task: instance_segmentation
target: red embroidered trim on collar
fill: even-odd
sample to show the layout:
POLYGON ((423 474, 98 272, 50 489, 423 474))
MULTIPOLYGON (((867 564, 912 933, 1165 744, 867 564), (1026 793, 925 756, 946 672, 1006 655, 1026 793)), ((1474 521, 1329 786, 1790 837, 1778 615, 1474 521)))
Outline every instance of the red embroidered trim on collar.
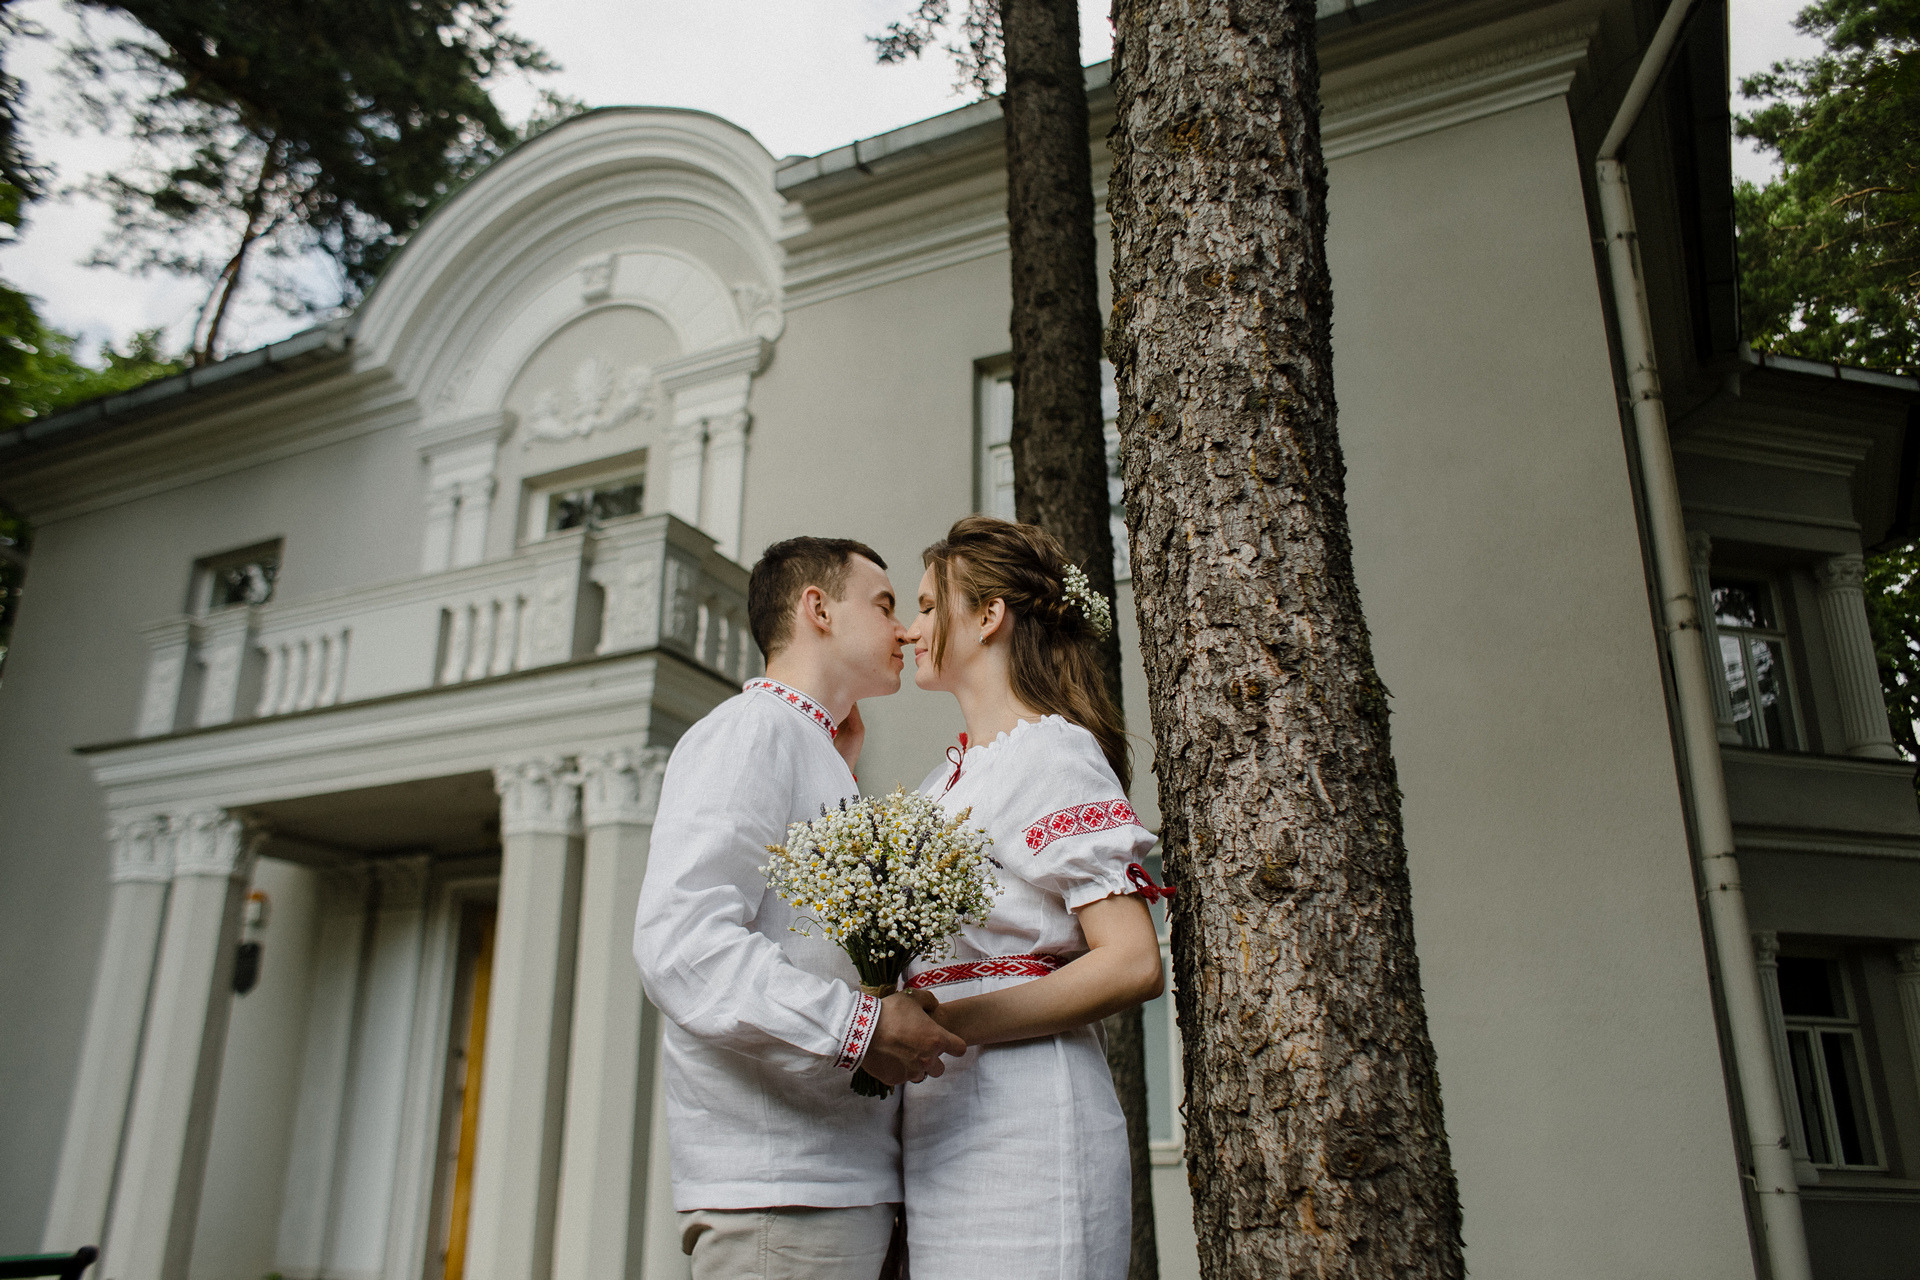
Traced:
POLYGON ((1027 828, 1024 839, 1031 852, 1037 854, 1048 844, 1058 839, 1105 830, 1136 823, 1136 815, 1124 799, 1104 801, 1059 810, 1047 815, 1027 828))
POLYGON ((837 726, 830 714, 805 695, 777 681, 764 677, 749 681, 744 686, 745 691, 761 690, 770 693, 805 714, 829 734, 830 738, 837 738, 837 726))

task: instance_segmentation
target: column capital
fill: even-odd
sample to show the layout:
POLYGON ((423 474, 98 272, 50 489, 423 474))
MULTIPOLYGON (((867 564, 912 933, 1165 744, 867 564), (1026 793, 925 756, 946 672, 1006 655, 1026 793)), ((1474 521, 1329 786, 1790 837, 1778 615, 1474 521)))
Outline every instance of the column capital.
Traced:
POLYGON ((1756 963, 1764 967, 1776 967, 1780 943, 1777 931, 1769 930, 1756 930, 1752 935, 1756 958, 1756 963))
POLYGON ((382 909, 401 909, 417 907, 423 904, 430 871, 431 857, 420 855, 375 859, 363 864, 378 881, 380 888, 380 905, 382 909))
POLYGON ((662 780, 669 755, 666 748, 623 746, 582 754, 579 759, 584 817, 588 827, 615 824, 650 825, 654 819, 662 780))
POLYGON ((501 825, 503 834, 575 834, 578 829, 578 775, 572 771, 566 758, 557 756, 540 756, 503 763, 495 767, 495 787, 501 798, 501 825))
POLYGON ((1711 563, 1712 537, 1706 530, 1697 529, 1687 529, 1687 542, 1691 563, 1695 568, 1705 568, 1711 563))
MULTIPOLYGON (((1909 942, 1904 945, 1897 947, 1894 953, 1898 971, 1901 977, 1911 979, 1920 979, 1920 942, 1909 942)), ((1916 1062, 1916 1069, 1920 1071, 1920 1062, 1916 1062)))
POLYGON ((1857 553, 1831 557, 1815 564, 1814 573, 1817 583, 1823 591, 1859 591, 1863 589, 1864 573, 1864 558, 1857 553))
POLYGON ((114 814, 107 823, 107 836, 111 851, 110 880, 114 883, 143 882, 164 884, 172 879, 174 859, 174 839, 166 815, 160 813, 114 814))
POLYGON ((223 809, 210 808, 172 815, 169 823, 174 836, 174 878, 190 876, 241 877, 248 873, 260 833, 251 830, 242 819, 223 809))

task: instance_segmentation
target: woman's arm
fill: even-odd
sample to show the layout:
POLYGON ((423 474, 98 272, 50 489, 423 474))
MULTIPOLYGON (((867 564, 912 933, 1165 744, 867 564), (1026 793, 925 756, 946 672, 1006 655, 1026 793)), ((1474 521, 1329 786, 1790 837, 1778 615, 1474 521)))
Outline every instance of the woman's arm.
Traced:
POLYGON ((1164 986, 1157 935, 1147 906, 1136 894, 1114 895, 1088 904, 1076 912, 1090 951, 1048 976, 1017 986, 940 1004, 933 1012, 934 1019, 973 1046, 1051 1035, 1082 1026, 1159 996, 1164 986))

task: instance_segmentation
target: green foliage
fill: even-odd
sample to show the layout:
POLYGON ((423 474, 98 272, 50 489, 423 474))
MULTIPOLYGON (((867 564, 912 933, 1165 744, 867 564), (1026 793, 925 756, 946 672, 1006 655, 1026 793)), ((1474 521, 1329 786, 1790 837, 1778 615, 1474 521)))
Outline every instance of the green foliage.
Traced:
POLYGON ((45 326, 36 313, 31 298, 0 283, 0 430, 45 416, 84 401, 130 389, 148 381, 180 371, 183 365, 160 354, 158 329, 135 334, 124 352, 104 346, 101 366, 86 365, 73 354, 74 338, 45 326))
POLYGON ((1741 83, 1741 93, 1766 105, 1736 120, 1736 132, 1778 155, 1784 172, 1762 188, 1740 182, 1735 192, 1742 264, 1742 326, 1754 347, 1810 358, 1911 373, 1920 372, 1920 0, 1820 0, 1797 16, 1796 28, 1821 38, 1826 47, 1815 59, 1784 62, 1741 83))
MULTIPOLYGON (((160 271, 202 278, 210 286, 192 345, 196 361, 214 354, 226 310, 256 250, 277 267, 264 277, 276 304, 293 313, 321 310, 357 298, 431 209, 523 135, 499 113, 486 86, 507 73, 554 70, 542 50, 506 29, 503 0, 80 0, 81 8, 124 16, 139 25, 102 41, 89 36, 69 49, 65 75, 96 126, 125 128, 136 144, 136 163, 123 171, 97 176, 87 188, 111 204, 118 229, 94 261, 138 272, 160 271), (292 264, 317 252, 335 264, 337 290, 316 295, 292 264)), ((548 108, 578 106, 549 96, 548 108)))
MULTIPOLYGON (((1006 75, 1000 0, 965 0, 965 8, 957 24, 959 41, 943 48, 954 60, 957 76, 955 88, 962 93, 971 90, 984 99, 997 92, 1006 75)), ((916 59, 935 42, 937 32, 946 27, 951 15, 951 0, 919 0, 905 22, 892 22, 881 35, 866 37, 876 47, 876 60, 883 65, 894 65, 912 57, 916 59)))
POLYGON ((1909 759, 1920 759, 1920 741, 1916 740, 1915 722, 1920 719, 1920 609, 1915 608, 1916 588, 1920 586, 1920 545, 1910 544, 1868 558, 1865 582, 1868 610, 1885 703, 1894 740, 1909 759))

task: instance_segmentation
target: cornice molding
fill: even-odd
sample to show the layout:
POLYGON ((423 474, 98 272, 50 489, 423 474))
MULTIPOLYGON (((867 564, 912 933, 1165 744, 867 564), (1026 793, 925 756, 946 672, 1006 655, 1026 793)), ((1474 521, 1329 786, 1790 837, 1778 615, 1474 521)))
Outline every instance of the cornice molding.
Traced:
POLYGON ((1676 454, 1715 458, 1851 479, 1876 444, 1873 438, 1834 431, 1822 431, 1747 419, 1737 422, 1703 424, 1674 439, 1672 447, 1676 454))
POLYGON ((663 389, 674 393, 728 376, 756 376, 766 368, 772 357, 774 344, 763 337, 753 336, 739 341, 697 352, 660 365, 655 370, 656 379, 663 389))
POLYGON ((513 431, 517 420, 516 415, 510 410, 497 410, 433 423, 416 425, 409 437, 424 457, 470 445, 501 442, 513 431))

